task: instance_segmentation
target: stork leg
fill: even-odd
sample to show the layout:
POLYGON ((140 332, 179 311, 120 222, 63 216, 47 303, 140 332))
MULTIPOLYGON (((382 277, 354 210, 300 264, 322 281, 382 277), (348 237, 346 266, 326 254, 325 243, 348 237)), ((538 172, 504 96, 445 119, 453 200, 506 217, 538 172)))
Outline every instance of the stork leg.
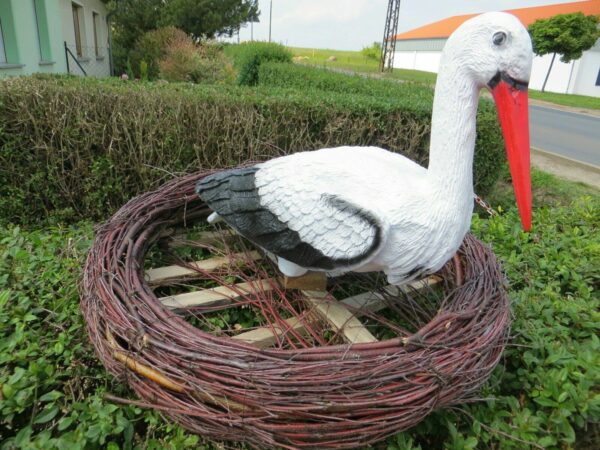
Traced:
POLYGON ((207 221, 210 224, 212 224, 220 222, 223 220, 221 216, 219 216, 215 211, 208 216, 207 221))
POLYGON ((307 274, 308 270, 294 263, 284 259, 280 257, 277 257, 278 265, 280 271, 285 275, 289 277, 298 277, 307 274))

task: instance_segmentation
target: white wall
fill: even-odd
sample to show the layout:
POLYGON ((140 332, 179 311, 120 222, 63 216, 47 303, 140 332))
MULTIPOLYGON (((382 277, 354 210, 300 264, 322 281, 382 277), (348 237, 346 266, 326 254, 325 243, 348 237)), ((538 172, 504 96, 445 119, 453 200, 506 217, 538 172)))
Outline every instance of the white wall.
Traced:
POLYGON ((415 70, 418 70, 430 72, 438 72, 441 56, 441 51, 430 51, 428 52, 418 52, 415 61, 415 70))
MULTIPOLYGON (((61 0, 61 5, 63 29, 63 36, 65 41, 71 50, 75 53, 75 35, 73 21, 72 4, 74 3, 82 7, 83 15, 83 20, 80 28, 83 57, 79 59, 80 64, 90 76, 94 76, 101 77, 110 75, 110 70, 108 50, 108 32, 106 20, 107 11, 105 5, 99 0, 61 0), (97 31, 98 45, 100 49, 100 54, 97 58, 95 52, 93 17, 93 12, 100 14, 97 21, 97 31)), ((71 67, 76 74, 78 69, 72 63, 71 67)))
MULTIPOLYGON (((560 57, 558 54, 554 61, 551 72, 546 85, 546 91, 561 93, 568 93, 568 86, 573 66, 573 62, 567 63, 560 62, 560 57)), ((529 86, 533 89, 541 90, 545 78, 552 59, 552 54, 547 54, 543 56, 535 56, 533 60, 532 72, 529 86)))
POLYGON ((600 69, 600 52, 596 51, 589 51, 584 53, 583 57, 580 60, 575 74, 573 75, 574 81, 572 81, 573 93, 598 97, 600 97, 600 86, 595 85, 600 69))
POLYGON ((441 52, 437 51, 398 51, 394 57, 394 67, 399 68, 425 71, 430 72, 438 72, 441 55, 441 52))
POLYGON ((396 51, 394 57, 394 68, 409 69, 414 69, 414 65, 417 51, 396 51))

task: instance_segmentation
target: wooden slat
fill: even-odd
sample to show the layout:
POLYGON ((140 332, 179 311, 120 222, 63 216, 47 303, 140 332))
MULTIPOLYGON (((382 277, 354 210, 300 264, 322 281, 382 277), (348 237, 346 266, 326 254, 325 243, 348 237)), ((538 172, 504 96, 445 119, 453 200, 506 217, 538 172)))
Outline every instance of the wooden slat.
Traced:
MULTIPOLYGON (((387 302, 383 293, 371 292, 366 292, 341 300, 341 303, 351 308, 358 315, 360 315, 360 310, 367 310, 373 312, 379 311, 387 306, 387 302)), ((399 291, 409 294, 420 291, 433 286, 441 282, 442 278, 434 275, 421 280, 417 280, 400 286, 394 285, 388 285, 383 288, 386 294, 393 296, 399 295, 399 291)))
POLYGON ((257 260, 261 258, 260 252, 255 251, 245 253, 235 253, 228 257, 215 257, 208 259, 194 262, 189 265, 193 267, 182 267, 178 265, 174 265, 150 269, 146 271, 146 279, 150 285, 156 285, 167 284, 175 280, 194 278, 200 277, 202 274, 192 268, 205 271, 212 271, 238 263, 249 260, 257 260))
POLYGON ((327 321, 331 325, 333 329, 340 332, 346 341, 350 343, 363 343, 376 342, 377 340, 345 305, 330 297, 325 293, 318 291, 302 291, 306 295, 308 300, 315 308, 317 314, 327 321))
POLYGON ((326 291, 327 281, 327 275, 323 272, 319 272, 309 271, 304 275, 297 277, 292 277, 284 276, 282 284, 285 289, 298 289, 316 291, 326 291))
POLYGON ((235 284, 232 288, 224 286, 181 294, 159 298, 163 305, 172 309, 179 309, 200 306, 214 306, 220 304, 227 304, 240 297, 238 292, 247 293, 272 290, 274 282, 270 278, 249 283, 249 282, 235 284))
MULTIPOLYGON (((376 312, 386 307, 387 303, 383 295, 373 292, 366 292, 341 300, 341 303, 351 308, 357 318, 364 312, 370 311, 376 312)), ((274 345, 277 341, 276 337, 284 336, 288 330, 277 327, 261 327, 232 337, 249 343, 255 345, 260 348, 265 348, 274 345)), ((412 282, 399 288, 408 293, 421 290, 434 285, 440 282, 441 278, 436 276, 432 276, 425 279, 412 282)), ((286 319, 286 323, 297 332, 303 332, 305 328, 303 322, 295 318, 286 319)), ((397 294, 399 287, 390 285, 383 288, 391 295, 397 294)))
POLYGON ((300 319, 293 317, 285 320, 285 326, 281 327, 274 324, 272 327, 262 327, 233 336, 233 339, 239 340, 253 345, 259 348, 266 348, 276 344, 277 338, 283 336, 291 331, 303 332, 305 328, 304 324, 300 319))

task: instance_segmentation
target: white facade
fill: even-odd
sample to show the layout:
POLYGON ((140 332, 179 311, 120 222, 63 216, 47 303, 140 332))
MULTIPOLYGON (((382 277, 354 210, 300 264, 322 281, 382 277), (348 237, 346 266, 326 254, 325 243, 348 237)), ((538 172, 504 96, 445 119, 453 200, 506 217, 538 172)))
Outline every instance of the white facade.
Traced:
POLYGON ((69 26, 63 26, 63 39, 72 54, 68 57, 70 73, 81 74, 82 67, 89 76, 103 77, 110 76, 109 48, 108 38, 107 9, 103 2, 99 0, 60 0, 61 5, 62 23, 69 26), (76 59, 79 65, 74 61, 76 59))
POLYGON ((419 51, 415 50, 413 51, 396 51, 394 58, 394 68, 401 68, 418 70, 437 73, 439 66, 441 54, 441 51, 419 51))
POLYGON ((576 61, 570 88, 572 93, 597 97, 600 97, 600 41, 589 51, 585 52, 581 59, 576 61))
MULTIPOLYGON (((546 87, 546 91, 600 97, 600 39, 593 48, 585 52, 579 60, 568 63, 561 62, 557 54, 546 87)), ((397 50, 394 57, 394 68, 418 70, 437 73, 439 68, 442 44, 446 41, 439 39, 416 39, 409 41, 398 41, 396 45, 397 50)), ((532 89, 540 90, 548 70, 553 55, 534 56, 530 85, 532 89)))

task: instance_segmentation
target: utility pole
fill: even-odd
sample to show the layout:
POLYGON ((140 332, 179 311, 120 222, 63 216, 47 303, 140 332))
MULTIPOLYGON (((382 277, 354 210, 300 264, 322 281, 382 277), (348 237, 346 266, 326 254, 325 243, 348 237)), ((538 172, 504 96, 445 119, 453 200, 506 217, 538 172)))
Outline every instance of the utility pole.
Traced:
POLYGON ((271 28, 272 22, 272 0, 270 2, 269 25, 269 37, 268 41, 271 42, 271 32, 272 26, 271 28))
POLYGON ((251 21, 250 23, 251 25, 251 41, 255 40, 253 38, 253 23, 255 23, 251 21))
POLYGON ((382 45, 382 50, 379 69, 382 73, 386 70, 393 71, 393 60, 394 58, 396 41, 394 37, 397 33, 399 15, 400 5, 400 0, 389 0, 382 45))

